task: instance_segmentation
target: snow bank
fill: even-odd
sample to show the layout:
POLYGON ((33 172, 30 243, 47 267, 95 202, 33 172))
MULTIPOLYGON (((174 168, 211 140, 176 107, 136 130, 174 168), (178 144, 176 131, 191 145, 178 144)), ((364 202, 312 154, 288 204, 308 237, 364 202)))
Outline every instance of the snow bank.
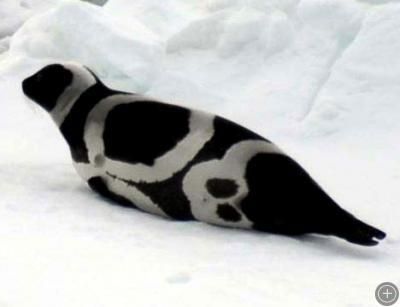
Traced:
MULTIPOLYGON (((23 24, 27 20, 31 17, 39 13, 44 12, 61 1, 59 0, 2 0, 0 3, 0 61, 9 47, 9 42, 11 35, 15 33, 23 24)), ((98 5, 104 5, 107 0, 81 0, 98 5)))
POLYGON ((112 80, 112 84, 122 87, 129 75, 129 89, 142 90, 151 83, 162 59, 162 46, 157 37, 138 22, 123 23, 116 18, 108 15, 99 7, 81 2, 68 1, 42 15, 30 19, 18 32, 12 39, 10 49, 11 56, 21 58, 25 61, 40 61, 41 66, 46 61, 78 61, 92 68, 105 80, 112 80))
POLYGON ((11 49, 0 57, 0 96, 2 103, 0 118, 0 172, 1 182, 0 231, 3 247, 0 251, 0 306, 107 306, 306 306, 375 306, 374 289, 382 281, 392 281, 399 285, 400 233, 399 227, 400 175, 399 115, 400 45, 400 4, 393 1, 353 0, 218 0, 197 1, 177 0, 110 0, 102 7, 78 1, 59 2, 49 11, 40 10, 40 1, 31 1, 30 11, 40 12, 24 23, 31 13, 22 16, 20 2, 4 1, 0 3, 0 16, 15 16, 0 29, 8 36, 0 40, 0 50, 11 49), (113 206, 88 191, 70 166, 68 149, 48 116, 41 110, 32 113, 32 104, 25 103, 19 85, 23 78, 46 63, 66 60, 79 61, 94 69, 106 83, 116 88, 136 91, 181 104, 222 114, 247 126, 275 141, 301 163, 341 205, 362 219, 385 230, 389 236, 378 248, 368 249, 350 245, 337 239, 312 236, 297 239, 218 228, 198 223, 172 223, 135 211, 113 206), (11 37, 7 37, 23 23, 22 27, 11 37))
POLYGON ((167 37, 186 24, 199 14, 198 10, 202 5, 202 1, 169 0, 160 1, 156 0, 137 0, 128 2, 124 0, 111 0, 113 1, 108 1, 104 7, 105 11, 113 15, 128 21, 136 22, 139 21, 152 31, 163 38, 167 37))
POLYGON ((58 1, 56 0, 2 0, 0 3, 0 39, 4 37, 12 35, 23 23, 26 20, 33 15, 48 8, 53 5, 58 1))
MULTIPOLYGON (((190 81, 222 96, 221 103, 214 106, 213 110, 243 122, 249 122, 246 110, 264 110, 258 117, 252 117, 251 124, 252 129, 265 130, 270 134, 297 133, 302 122, 314 106, 315 98, 331 72, 333 65, 347 48, 357 34, 361 26, 367 7, 357 1, 340 1, 336 0, 324 1, 310 0, 301 2, 289 1, 276 3, 272 1, 210 1, 198 11, 196 18, 167 38, 167 72, 184 73, 190 81), (229 108, 225 107, 224 101, 229 101, 229 108)), ((318 132, 319 126, 306 127, 307 133, 314 129, 318 132)), ((159 95, 165 95, 156 88, 152 88, 159 95)))
POLYGON ((2 54, 8 50, 9 46, 10 37, 26 20, 39 12, 44 11, 56 3, 57 0, 2 0, 0 3, 0 61, 2 56, 2 54))
POLYGON ((320 127, 318 133, 332 132, 340 128, 348 133, 352 130, 364 129, 364 133, 377 132, 381 134, 397 133, 400 129, 400 123, 399 119, 400 109, 399 99, 400 95, 400 58, 396 55, 400 54, 400 43, 399 38, 400 21, 398 17, 400 13, 400 5, 394 4, 379 7, 369 11, 357 36, 343 55, 335 64, 329 77, 315 99, 313 108, 307 119, 307 127, 316 126, 320 127))

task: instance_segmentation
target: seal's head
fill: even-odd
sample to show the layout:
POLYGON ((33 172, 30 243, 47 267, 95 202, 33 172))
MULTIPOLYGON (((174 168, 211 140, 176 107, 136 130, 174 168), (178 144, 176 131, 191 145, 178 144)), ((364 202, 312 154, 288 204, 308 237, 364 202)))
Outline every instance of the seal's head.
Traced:
POLYGON ((52 64, 44 67, 31 76, 25 79, 22 83, 22 88, 25 95, 49 112, 58 125, 60 124, 74 103, 82 93, 98 81, 92 72, 84 66, 76 63, 66 63, 64 64, 52 64))
POLYGON ((49 112, 55 107, 58 99, 67 87, 71 85, 73 78, 73 73, 60 64, 53 64, 45 67, 33 75, 25 79, 22 84, 22 87, 25 94, 27 96, 49 112))

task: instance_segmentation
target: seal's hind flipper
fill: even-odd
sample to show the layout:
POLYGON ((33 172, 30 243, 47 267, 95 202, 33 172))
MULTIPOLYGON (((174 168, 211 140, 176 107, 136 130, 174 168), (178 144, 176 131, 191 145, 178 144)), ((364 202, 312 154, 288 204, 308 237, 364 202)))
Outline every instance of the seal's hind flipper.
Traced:
POLYGON ((339 236, 352 243, 367 246, 373 246, 378 244, 380 239, 381 240, 387 236, 384 232, 365 223, 353 217, 353 219, 347 223, 347 225, 342 232, 337 234, 339 236))

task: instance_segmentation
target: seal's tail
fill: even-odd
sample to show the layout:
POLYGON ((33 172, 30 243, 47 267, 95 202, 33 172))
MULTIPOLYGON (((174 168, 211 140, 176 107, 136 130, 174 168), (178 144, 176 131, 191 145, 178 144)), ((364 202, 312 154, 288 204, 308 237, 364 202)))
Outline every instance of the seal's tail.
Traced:
POLYGON ((378 244, 380 239, 381 240, 387 236, 384 232, 361 221, 349 214, 345 221, 343 226, 339 232, 336 235, 343 238, 349 242, 361 245, 368 246, 373 246, 378 244))

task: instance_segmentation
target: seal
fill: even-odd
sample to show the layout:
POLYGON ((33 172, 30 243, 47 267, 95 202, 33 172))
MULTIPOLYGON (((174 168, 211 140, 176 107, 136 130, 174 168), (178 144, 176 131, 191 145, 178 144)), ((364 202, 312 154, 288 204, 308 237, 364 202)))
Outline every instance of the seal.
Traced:
POLYGON ((66 63, 48 65, 23 81, 22 87, 25 94, 49 113, 69 145, 74 165, 78 173, 94 191, 119 204, 177 220, 197 220, 221 226, 244 228, 292 236, 313 233, 336 236, 356 244, 372 246, 385 237, 385 233, 359 220, 336 204, 321 188, 300 165, 269 140, 227 119, 201 111, 162 102, 139 94, 116 91, 105 86, 91 70, 79 64, 66 63))

